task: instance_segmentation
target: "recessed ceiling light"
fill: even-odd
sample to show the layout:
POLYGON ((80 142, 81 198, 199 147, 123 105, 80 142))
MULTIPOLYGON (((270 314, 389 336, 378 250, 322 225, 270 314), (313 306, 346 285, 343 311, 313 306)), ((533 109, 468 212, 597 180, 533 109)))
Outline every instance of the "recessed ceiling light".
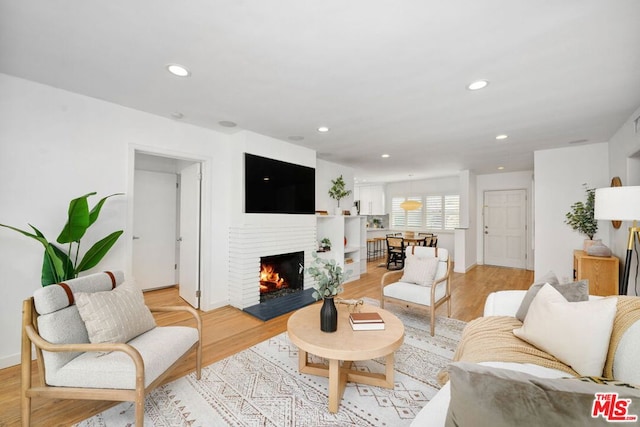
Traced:
POLYGON ((489 83, 488 81, 484 80, 479 80, 471 83, 467 86, 467 89, 472 91, 481 89, 486 87, 489 83))
POLYGON ((504 170, 504 166, 500 166, 496 169, 500 170, 504 170))
POLYGON ((294 141, 300 141, 304 140, 304 137, 302 136, 295 135, 293 136, 289 136, 288 139, 294 141))
POLYGON ((184 114, 180 112, 174 112, 170 114, 172 118, 180 120, 181 119, 184 117, 184 114))
POLYGON ((388 158, 391 156, 388 154, 382 154, 381 157, 384 158, 388 158))
POLYGON ((230 121, 219 121, 218 123, 220 126, 232 128, 230 127, 235 127, 238 125, 234 122, 230 121))
POLYGON ((496 140, 504 140, 508 138, 508 135, 504 134, 500 134, 495 137, 496 140))
POLYGON ((189 70, 185 67, 181 65, 177 64, 170 64, 166 66, 167 70, 174 75, 180 77, 187 77, 191 74, 189 70))
POLYGON ((329 128, 325 126, 321 126, 316 129, 320 132, 324 133, 329 131, 329 128))

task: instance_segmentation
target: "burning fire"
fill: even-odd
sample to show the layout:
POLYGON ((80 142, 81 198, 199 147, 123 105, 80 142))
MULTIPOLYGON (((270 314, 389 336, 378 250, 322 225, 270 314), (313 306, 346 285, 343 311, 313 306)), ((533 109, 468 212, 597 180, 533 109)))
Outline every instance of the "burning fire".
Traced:
POLYGON ((260 292, 264 293, 283 288, 287 287, 285 280, 275 271, 273 266, 269 265, 262 265, 260 273, 260 292))

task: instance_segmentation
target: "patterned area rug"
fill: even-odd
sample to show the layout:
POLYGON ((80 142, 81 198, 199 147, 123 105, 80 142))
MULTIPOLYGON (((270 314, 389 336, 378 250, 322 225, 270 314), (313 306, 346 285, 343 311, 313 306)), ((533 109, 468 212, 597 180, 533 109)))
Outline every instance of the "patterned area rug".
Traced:
MULTIPOLYGON (((405 324, 405 342, 396 353, 394 390, 348 383, 337 414, 328 413, 328 378, 299 374, 297 347, 289 341, 286 332, 204 368, 200 382, 191 374, 156 389, 145 401, 145 426, 156 426, 398 426, 409 425, 417 413, 440 388, 436 378, 438 372, 451 360, 465 322, 438 316, 435 337, 429 335, 429 323, 425 314, 391 304, 386 309, 395 313, 405 324)), ((79 424, 83 427, 134 425, 134 408, 130 402, 124 402, 79 424)), ((384 373, 384 359, 353 363, 359 371, 384 373)))

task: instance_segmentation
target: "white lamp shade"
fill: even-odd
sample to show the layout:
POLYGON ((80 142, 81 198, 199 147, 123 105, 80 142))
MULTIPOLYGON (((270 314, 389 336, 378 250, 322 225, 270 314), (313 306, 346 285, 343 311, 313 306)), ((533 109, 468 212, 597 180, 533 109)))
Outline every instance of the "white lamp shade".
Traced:
POLYGON ((640 220, 640 186, 622 186, 620 187, 609 187, 596 189, 595 194, 594 218, 600 220, 606 220, 629 221, 640 220))

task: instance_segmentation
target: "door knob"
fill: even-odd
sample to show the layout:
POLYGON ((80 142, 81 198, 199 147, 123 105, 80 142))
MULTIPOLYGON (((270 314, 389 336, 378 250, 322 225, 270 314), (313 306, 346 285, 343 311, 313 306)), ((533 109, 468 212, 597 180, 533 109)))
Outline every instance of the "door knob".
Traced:
POLYGON ((132 239, 134 240, 138 240, 141 238, 138 236, 133 236, 132 239))

